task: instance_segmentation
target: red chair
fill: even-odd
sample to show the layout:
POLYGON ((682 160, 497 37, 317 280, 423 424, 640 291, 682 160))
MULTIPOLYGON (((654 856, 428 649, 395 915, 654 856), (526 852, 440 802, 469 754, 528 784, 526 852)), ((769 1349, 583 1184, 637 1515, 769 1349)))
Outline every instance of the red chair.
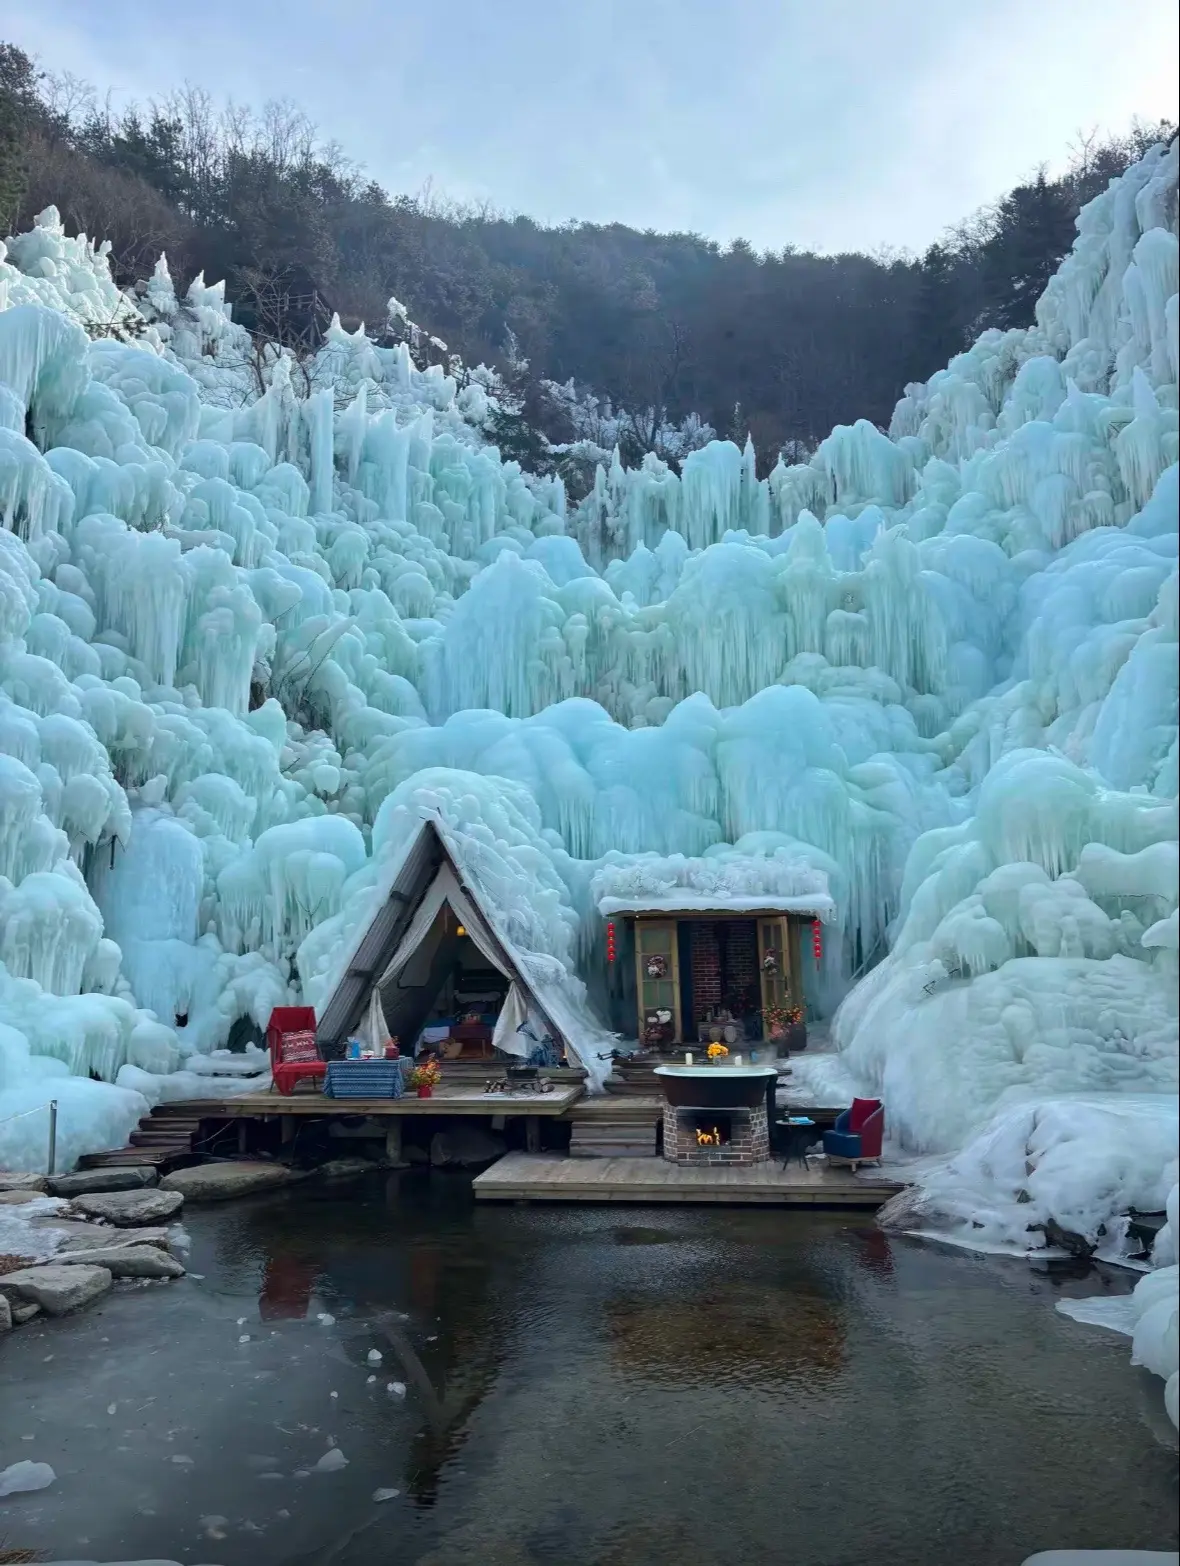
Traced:
POLYGON ((839 1116, 833 1129, 823 1134, 823 1148, 830 1164, 851 1165, 854 1169, 862 1162, 880 1162, 883 1144, 884 1110, 881 1101, 874 1099, 855 1099, 852 1105, 839 1116))
POLYGON ((319 1057, 315 1035, 316 1019, 313 1007, 277 1007, 272 1012, 267 1030, 267 1040, 274 1083, 279 1093, 290 1097, 297 1082, 307 1079, 317 1083, 322 1081, 326 1073, 326 1063, 319 1057))

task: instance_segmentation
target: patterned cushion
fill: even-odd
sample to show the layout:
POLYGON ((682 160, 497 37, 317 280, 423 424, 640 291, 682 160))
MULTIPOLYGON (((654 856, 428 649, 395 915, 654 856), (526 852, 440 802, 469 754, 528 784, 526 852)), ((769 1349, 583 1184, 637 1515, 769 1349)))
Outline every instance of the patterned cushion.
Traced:
POLYGON ((319 1060, 314 1031, 307 1030, 284 1034, 281 1038, 280 1049, 281 1062, 288 1063, 313 1062, 319 1060))

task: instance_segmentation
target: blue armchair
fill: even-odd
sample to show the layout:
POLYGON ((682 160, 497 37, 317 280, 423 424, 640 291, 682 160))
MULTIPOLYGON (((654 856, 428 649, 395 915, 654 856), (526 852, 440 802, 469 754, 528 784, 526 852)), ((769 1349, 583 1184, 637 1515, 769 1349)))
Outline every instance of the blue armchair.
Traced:
POLYGON ((880 1101, 875 1099, 855 1099, 852 1105, 838 1117, 833 1129, 823 1134, 823 1149, 830 1162, 849 1164, 855 1167, 862 1162, 879 1162, 883 1143, 884 1109, 880 1101))

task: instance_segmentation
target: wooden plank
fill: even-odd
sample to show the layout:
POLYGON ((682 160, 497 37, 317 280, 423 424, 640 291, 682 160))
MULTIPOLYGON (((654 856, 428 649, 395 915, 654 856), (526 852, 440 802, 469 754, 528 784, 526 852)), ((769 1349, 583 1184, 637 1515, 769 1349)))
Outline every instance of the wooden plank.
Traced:
POLYGON ((546 1154, 509 1153, 472 1182, 477 1199, 663 1203, 749 1203, 791 1206, 830 1206, 872 1211, 903 1187, 887 1179, 869 1181, 821 1166, 782 1168, 778 1163, 708 1168, 675 1165, 662 1158, 626 1157, 585 1159, 546 1154))
POLYGON ((311 1092, 297 1092, 287 1097, 276 1092, 235 1095, 229 1098, 186 1101, 186 1107, 196 1119, 231 1119, 278 1116, 337 1118, 353 1116, 382 1117, 473 1115, 484 1116, 507 1114, 514 1116, 557 1118, 585 1091, 580 1083, 556 1088, 550 1094, 531 1096, 483 1093, 443 1088, 426 1100, 412 1095, 397 1099, 338 1099, 311 1092))

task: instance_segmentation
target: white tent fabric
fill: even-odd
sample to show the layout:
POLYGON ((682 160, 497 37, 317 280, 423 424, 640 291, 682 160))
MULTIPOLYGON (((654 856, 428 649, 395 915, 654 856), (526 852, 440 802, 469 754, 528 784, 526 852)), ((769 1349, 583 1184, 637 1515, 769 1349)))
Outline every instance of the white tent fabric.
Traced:
MULTIPOLYGON (((418 907, 393 957, 372 990, 366 1021, 366 1041, 377 1050, 383 1046, 387 1033, 380 997, 381 990, 396 978, 425 939, 443 906, 448 906, 485 959, 507 979, 512 977, 497 954, 495 941, 481 916, 462 889, 449 866, 442 865, 418 907)), ((497 1023, 493 1042, 496 1047, 516 1056, 526 1056, 532 1042, 517 1031, 527 1017, 527 1008, 514 982, 497 1023)))

